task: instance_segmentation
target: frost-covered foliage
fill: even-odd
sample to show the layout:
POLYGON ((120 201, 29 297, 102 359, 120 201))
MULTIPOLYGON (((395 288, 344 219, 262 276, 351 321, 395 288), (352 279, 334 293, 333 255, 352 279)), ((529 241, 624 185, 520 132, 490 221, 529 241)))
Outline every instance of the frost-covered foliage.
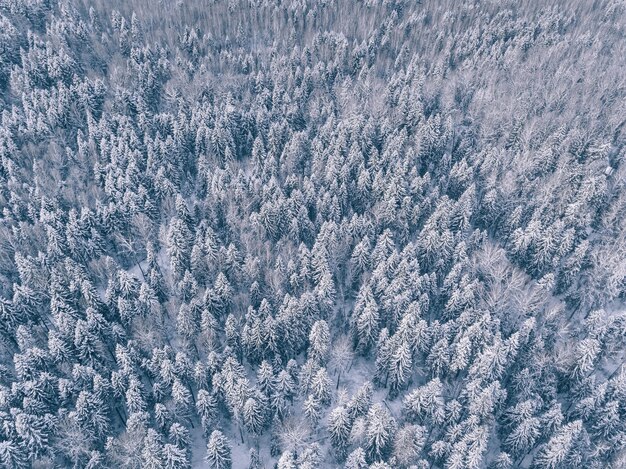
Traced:
POLYGON ((626 462, 626 242, 625 137, 626 3, 622 0, 465 0, 222 0, 160 1, 0 0, 0 468, 337 468, 620 468, 626 462))

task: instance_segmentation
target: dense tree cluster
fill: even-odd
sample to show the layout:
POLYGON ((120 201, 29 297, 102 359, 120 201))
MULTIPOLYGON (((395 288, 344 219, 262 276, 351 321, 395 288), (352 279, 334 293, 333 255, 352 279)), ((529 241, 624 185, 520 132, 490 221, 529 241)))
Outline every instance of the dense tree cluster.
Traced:
POLYGON ((625 123, 626 5, 622 0, 574 1, 253 0, 123 1, 0 0, 0 468, 291 468, 402 469, 617 468, 626 466, 626 267, 625 123))

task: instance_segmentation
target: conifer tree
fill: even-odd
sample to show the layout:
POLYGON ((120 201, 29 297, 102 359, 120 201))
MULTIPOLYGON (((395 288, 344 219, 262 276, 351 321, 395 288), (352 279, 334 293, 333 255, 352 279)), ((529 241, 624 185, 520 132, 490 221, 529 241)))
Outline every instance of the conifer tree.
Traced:
POLYGON ((254 435, 258 435, 264 426, 267 413, 263 400, 260 396, 257 398, 248 398, 244 404, 243 415, 244 424, 247 431, 254 435))
POLYGON ((5 467, 9 468, 10 467, 18 469, 29 467, 27 455, 17 442, 10 440, 6 440, 1 442, 0 443, 0 459, 5 467))
POLYGON ((397 428, 397 424, 395 419, 390 414, 381 404, 376 403, 369 410, 367 416, 366 438, 367 440, 367 451, 370 458, 375 461, 383 460, 389 454, 397 428))
POLYGON ((163 467, 164 463, 163 456, 163 448, 160 436, 156 431, 149 428, 144 439, 144 443, 142 453, 142 466, 148 469, 157 469, 163 467))
POLYGON ((163 455, 164 463, 162 467, 169 469, 187 469, 191 468, 191 462, 185 449, 173 444, 165 444, 163 448, 163 455))
POLYGON ((311 384, 311 390, 312 394, 321 404, 326 405, 330 404, 331 396, 331 383, 329 379, 325 368, 320 368, 315 374, 312 379, 311 384))
POLYGON ((330 414, 328 420, 328 431, 330 435, 330 440, 333 447, 338 455, 339 459, 344 459, 348 445, 348 440, 350 435, 351 421, 348 412, 344 406, 338 406, 330 414))
POLYGON ((563 464, 566 464, 567 457, 569 456, 574 446, 576 441, 582 430, 582 423, 579 419, 561 427, 541 449, 537 455, 534 462, 540 468, 556 468, 563 464))
POLYGON ((354 450, 347 458, 344 467, 346 469, 365 469, 369 467, 366 460, 366 455, 364 450, 359 447, 354 450))
POLYGON ((390 393, 394 395, 407 384, 410 376, 412 365, 412 358, 410 349, 408 343, 403 340, 396 349, 390 360, 389 381, 390 393))
POLYGON ((314 322, 309 335, 309 356, 314 359, 319 361, 320 364, 324 364, 328 356, 330 345, 330 333, 328 325, 326 321, 321 320, 314 322))
POLYGON ((231 451, 230 445, 226 437, 218 430, 214 430, 210 436, 207 445, 207 451, 205 459, 212 469, 230 469, 232 466, 231 451))
POLYGON ((322 407, 321 403, 312 395, 309 395, 303 403, 303 410, 306 418, 312 429, 316 428, 319 421, 321 417, 322 407))

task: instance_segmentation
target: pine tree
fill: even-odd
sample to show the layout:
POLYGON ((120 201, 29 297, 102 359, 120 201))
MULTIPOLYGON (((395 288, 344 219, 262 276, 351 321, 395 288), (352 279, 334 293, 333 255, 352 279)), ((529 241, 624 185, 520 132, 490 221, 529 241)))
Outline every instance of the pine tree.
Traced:
POLYGON ((249 460, 248 469, 262 469, 262 463, 258 452, 256 448, 250 448, 249 453, 249 460))
POLYGON ((216 278, 213 288, 210 292, 207 304, 211 309, 212 313, 214 311, 218 317, 220 317, 227 314, 231 303, 234 292, 230 283, 224 273, 220 272, 216 278))
POLYGON ((129 414, 132 413, 143 412, 147 409, 147 404, 144 399, 141 387, 140 381, 133 376, 129 381, 128 386, 125 397, 126 399, 126 407, 129 414))
POLYGON ((321 277, 315 290, 315 294, 319 307, 320 311, 324 317, 328 317, 336 300, 336 293, 337 293, 335 285, 331 272, 326 271, 321 277))
POLYGON ((513 454, 526 454, 535 444, 540 434, 540 420, 534 417, 526 418, 520 422, 508 436, 504 442, 506 448, 510 448, 513 454))
MULTIPOLYGON (((619 402, 615 400, 611 400, 604 405, 602 409, 599 409, 597 419, 592 428, 593 434, 597 437, 611 441, 615 439, 619 439, 624 436, 624 425, 620 417, 620 406, 619 402)), ((544 421, 549 420, 544 417, 544 421)))
MULTIPOLYGON (((24 412, 18 412, 15 416, 15 432, 28 450, 30 457, 35 459, 44 454, 49 444, 51 435, 50 421, 49 418, 42 417, 35 415, 31 415, 24 412)), ((15 455, 15 453, 10 454, 15 455)))
POLYGON ((390 452, 397 428, 396 420, 390 414, 380 403, 376 403, 370 409, 367 415, 366 437, 367 441, 367 452, 370 458, 375 461, 379 461, 385 459, 390 452))
POLYGON ((513 466, 513 461, 509 455, 505 452, 501 452, 501 453, 497 455, 493 462, 489 467, 491 469, 511 469, 513 466))
POLYGON ((174 218, 170 224, 167 236, 168 250, 172 270, 176 278, 180 279, 183 277, 185 270, 189 267, 188 263, 189 261, 188 256, 189 250, 192 240, 192 236, 186 223, 179 218, 174 218))
POLYGON ((200 325, 200 329, 202 336, 203 340, 207 347, 211 350, 217 346, 217 335, 218 323, 216 319, 211 312, 204 308, 201 312, 200 325))
POLYGON ((142 452, 142 467, 149 469, 160 469, 164 465, 163 456, 163 450, 162 443, 159 433, 152 429, 148 429, 144 441, 142 452))
POLYGON ((298 465, 297 464, 296 456, 292 450, 288 450, 283 452, 278 460, 277 465, 277 469, 297 469, 298 465))
POLYGON ((312 394, 322 405, 326 405, 330 404, 331 396, 331 383, 325 368, 320 368, 315 374, 311 382, 311 390, 312 394))
POLYGON ((345 457, 348 445, 348 440, 350 435, 351 425, 351 421, 348 412, 344 406, 337 406, 330 414, 328 418, 328 431, 330 435, 330 441, 337 454, 339 459, 341 460, 345 457))
POLYGON ((380 331, 376 346, 376 354, 375 367, 374 380, 376 383, 386 387, 387 386, 391 360, 396 340, 396 336, 389 338, 389 329, 385 327, 380 331))
POLYGON ((450 356, 449 355, 449 344, 447 338, 443 338, 434 344, 427 358, 427 363, 433 376, 441 376, 446 373, 449 365, 450 356))
POLYGON ((191 272, 200 285, 203 285, 208 275, 209 268, 208 268, 203 240, 197 238, 198 234, 196 236, 196 240, 191 250, 190 257, 190 266, 191 272))
POLYGON ((171 442, 177 446, 181 448, 188 448, 191 442, 191 438, 189 430, 184 426, 180 423, 176 422, 169 427, 168 436, 171 442))
POLYGON ((246 400, 243 410, 243 419, 246 430, 254 435, 259 435, 265 425, 267 410, 261 395, 256 398, 250 398, 246 400))
POLYGON ((257 373, 257 383, 261 391, 267 396, 271 396, 274 392, 276 388, 276 379, 275 379, 272 367, 268 362, 264 360, 259 367, 257 373))
POLYGON ((20 469, 29 467, 28 459, 23 447, 15 441, 9 440, 0 442, 0 460, 4 467, 20 469))
POLYGON ((189 469, 192 467, 190 459, 186 450, 176 445, 170 444, 165 444, 163 447, 163 460, 164 462, 162 467, 166 469, 189 469))
POLYGON ((207 444, 207 451, 205 459, 212 469, 231 469, 232 465, 231 452, 231 448, 227 439, 220 430, 214 430, 211 434, 207 444))
POLYGON ((286 399, 292 399, 295 394, 296 390, 296 385, 290 373, 286 370, 281 370, 278 375, 274 383, 275 392, 279 394, 286 399))
POLYGON ((270 426, 271 431, 270 438, 270 455, 275 458, 279 456, 282 450, 281 447, 280 435, 279 435, 278 431, 281 425, 278 415, 274 415, 273 420, 270 426))
POLYGON ((354 330, 355 330, 356 346, 357 350, 366 354, 376 341, 379 331, 380 316, 378 306, 374 299, 370 299, 364 306, 361 312, 355 311, 356 315, 354 330))
POLYGON ((178 284, 178 289, 180 297, 183 302, 189 302, 198 292, 199 287, 197 282, 192 273, 186 270, 182 278, 178 284))
POLYGON ((407 384, 412 370, 412 358, 410 349, 408 344, 406 341, 402 341, 392 355, 390 361, 389 378, 390 394, 395 396, 399 390, 403 388, 407 384))
POLYGON ((593 338, 586 338, 579 342, 577 345, 574 353, 573 362, 571 373, 574 379, 580 379, 587 375, 591 371, 592 371, 600 351, 600 344, 598 340, 593 338))
POLYGON ((90 453, 90 457, 85 466, 85 469, 100 469, 105 467, 105 456, 99 451, 95 450, 90 453))
POLYGON ((241 340, 239 323, 233 314, 229 314, 226 319, 224 329, 226 337, 226 343, 239 357, 241 352, 241 340))
POLYGON ((370 469, 392 469, 392 466, 391 466, 385 462, 381 461, 376 461, 369 466, 370 469))
POLYGON ((315 429, 321 417, 322 407, 321 403, 312 395, 308 395, 308 396, 303 403, 303 410, 306 418, 310 425, 312 429, 315 429))
POLYGON ((583 428, 582 421, 576 420, 560 428, 541 449, 538 453, 534 462, 537 467, 543 469, 555 469, 565 463, 568 456, 574 447, 575 443, 583 428))
POLYGON ((178 379, 175 379, 172 385, 172 399, 175 405, 176 415, 184 419, 188 419, 192 416, 193 397, 189 388, 178 379))
POLYGON ((467 368, 469 362, 471 351, 471 346, 470 337, 464 336, 455 344, 450 365, 450 372, 457 373, 467 368))
POLYGON ((328 325, 325 320, 319 320, 314 323, 309 334, 309 341, 310 345, 309 350, 309 357, 313 358, 323 365, 327 359, 330 347, 330 333, 328 325))
POLYGON ((373 385, 369 382, 365 382, 357 391, 348 404, 347 407, 348 412, 352 421, 367 414, 367 412, 371 405, 373 393, 373 385))
POLYGON ((322 463, 322 452, 321 448, 319 444, 314 442, 315 443, 308 444, 299 455, 298 458, 299 467, 303 469, 314 469, 320 467, 322 463))
POLYGON ((347 458, 344 467, 346 469, 366 469, 370 466, 367 464, 365 451, 359 447, 354 450, 347 458))
POLYGON ((154 408, 154 412, 155 420, 160 429, 163 429, 169 426, 171 422, 171 418, 170 413, 166 406, 161 403, 156 403, 154 408))
POLYGON ((470 434, 467 445, 467 452, 464 459, 465 466, 472 469, 478 469, 484 466, 484 460, 488 442, 488 430, 486 426, 483 425, 478 427, 475 431, 470 434))
POLYGON ((350 264, 352 268, 355 278, 361 275, 366 272, 369 267, 370 263, 370 259, 371 247, 366 235, 354 248, 351 255, 350 264))
POLYGON ((499 381, 495 381, 486 386, 477 381, 471 381, 467 383, 465 392, 469 393, 469 402, 468 411, 472 414, 484 419, 494 414, 501 404, 506 399, 507 393, 502 388, 499 381), (477 388, 481 390, 476 392, 477 388))
POLYGON ((408 467, 412 464, 417 462, 419 455, 423 448, 426 442, 427 433, 425 427, 408 424, 399 429, 395 437, 393 444, 393 455, 401 467, 408 467))
POLYGON ((196 405, 197 413, 200 416, 202 427, 206 433, 217 416, 217 410, 218 402, 214 395, 206 390, 202 389, 198 391, 196 399, 196 405))
POLYGON ((96 395, 88 391, 81 391, 76 402, 75 413, 76 420, 87 433, 97 436, 105 435, 109 429, 110 421, 106 411, 107 407, 96 395))
POLYGON ((442 423, 445 417, 444 402, 442 395, 443 390, 443 386, 440 380, 436 378, 423 386, 418 388, 406 396, 403 403, 404 410, 409 418, 422 422, 426 422, 434 424, 442 423))

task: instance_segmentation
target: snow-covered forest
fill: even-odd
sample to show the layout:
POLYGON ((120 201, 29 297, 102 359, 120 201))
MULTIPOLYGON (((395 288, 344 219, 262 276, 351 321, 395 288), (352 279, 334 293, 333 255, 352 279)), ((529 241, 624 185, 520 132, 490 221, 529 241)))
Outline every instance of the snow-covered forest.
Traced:
POLYGON ((622 0, 123 0, 0 0, 0 467, 4 469, 48 468, 217 469, 584 469, 626 469, 626 2, 622 0))

